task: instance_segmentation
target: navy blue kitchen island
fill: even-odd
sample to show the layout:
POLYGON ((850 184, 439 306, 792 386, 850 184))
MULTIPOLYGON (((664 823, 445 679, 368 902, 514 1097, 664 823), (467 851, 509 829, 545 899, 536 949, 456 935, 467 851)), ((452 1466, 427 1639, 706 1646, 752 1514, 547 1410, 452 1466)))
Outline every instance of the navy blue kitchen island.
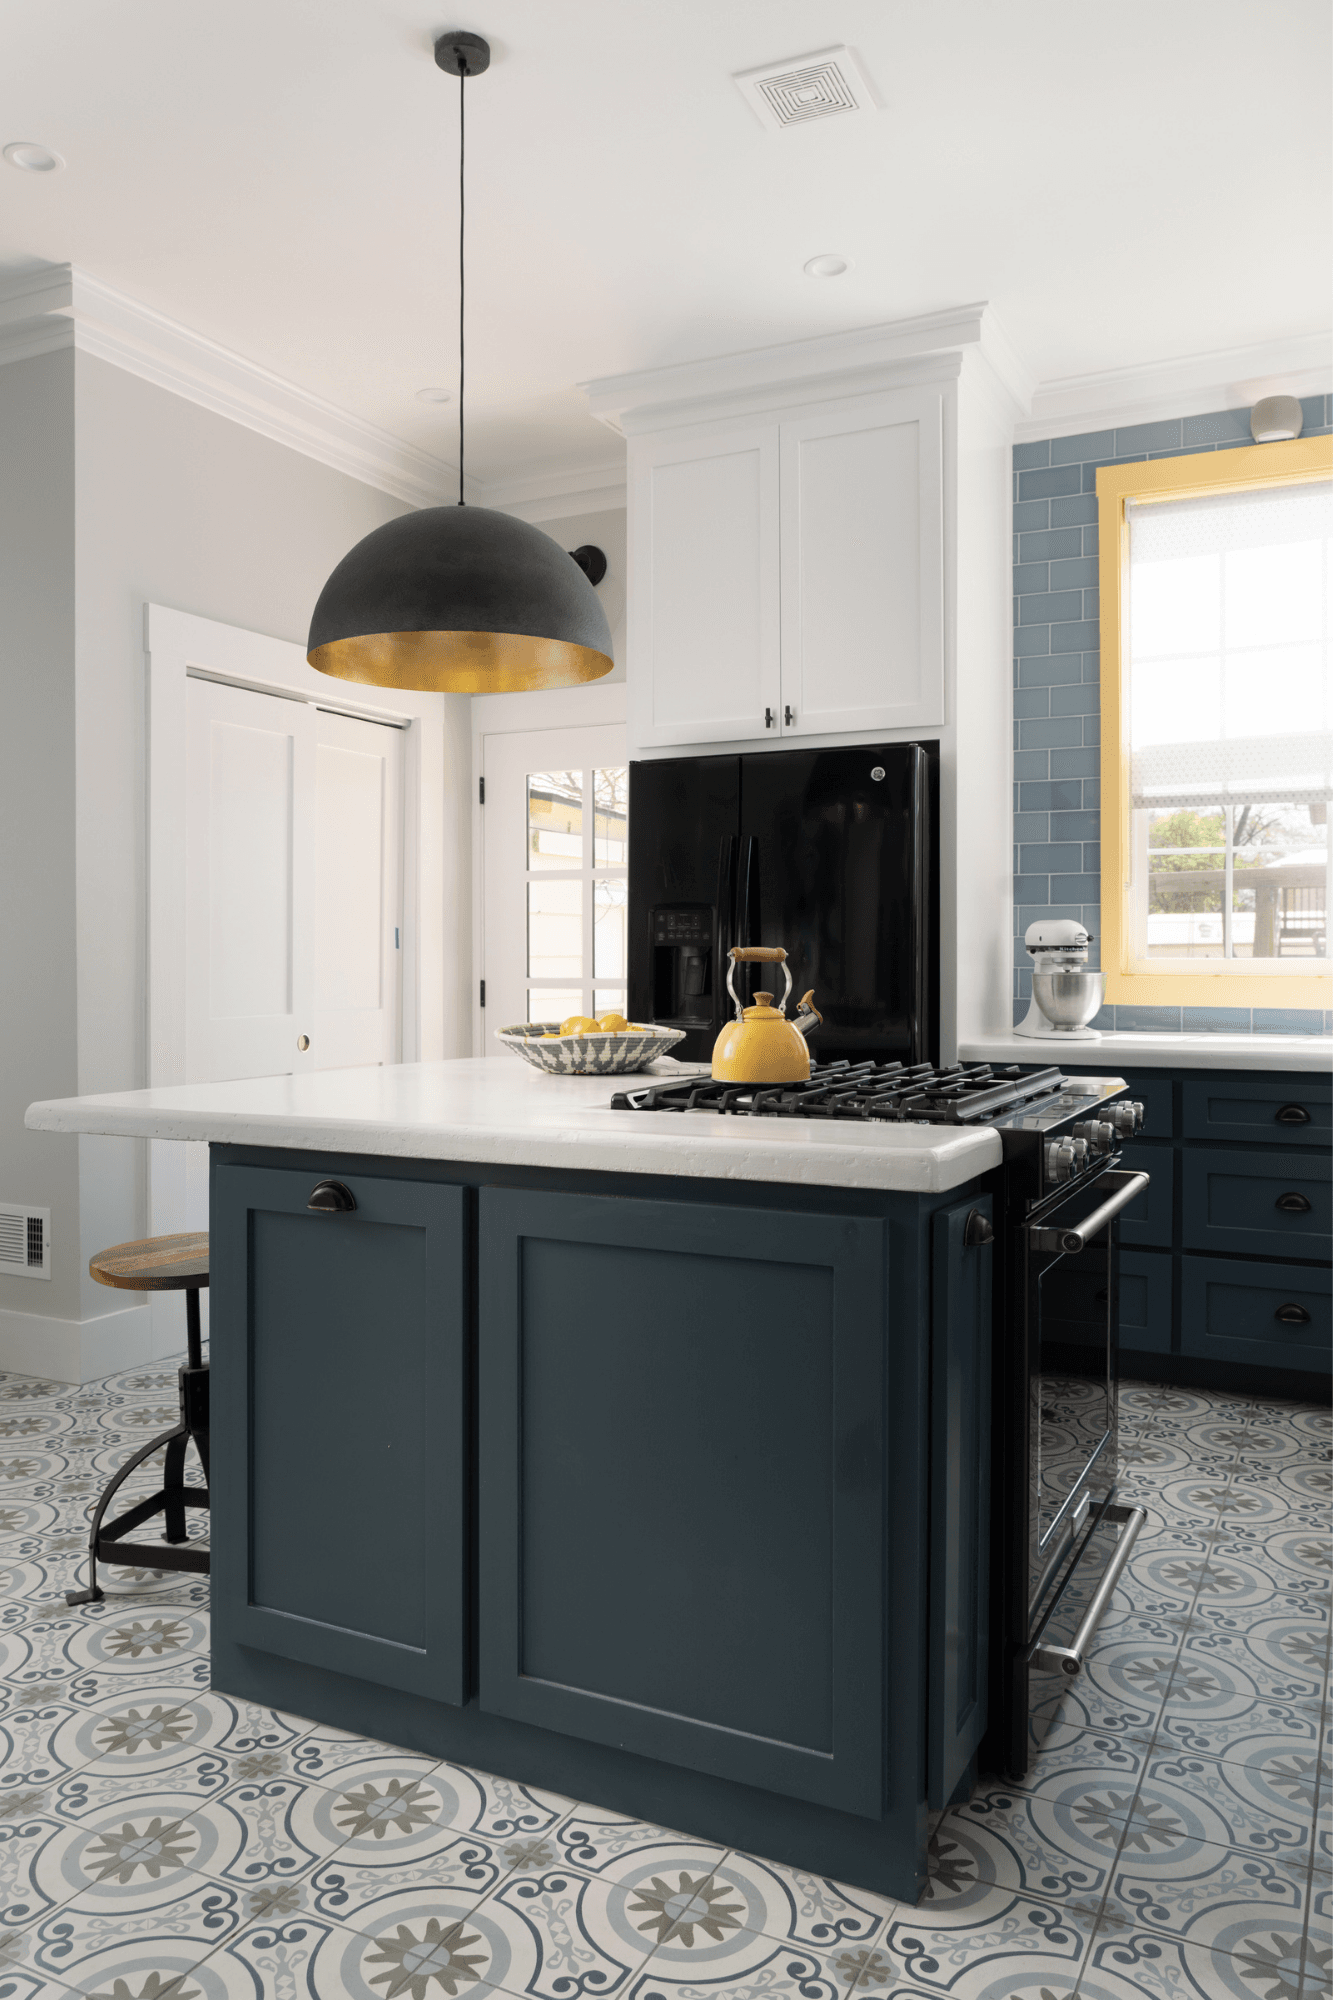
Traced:
POLYGON ((214 1686, 357 1732, 551 1788, 913 1901, 926 1881, 927 1812, 964 1784, 984 1725, 991 1249, 962 1242, 969 1213, 992 1214, 986 1178, 941 1194, 793 1186, 218 1145, 211 1152, 214 1686), (354 1210, 310 1210, 311 1190, 328 1178, 348 1189, 354 1210))

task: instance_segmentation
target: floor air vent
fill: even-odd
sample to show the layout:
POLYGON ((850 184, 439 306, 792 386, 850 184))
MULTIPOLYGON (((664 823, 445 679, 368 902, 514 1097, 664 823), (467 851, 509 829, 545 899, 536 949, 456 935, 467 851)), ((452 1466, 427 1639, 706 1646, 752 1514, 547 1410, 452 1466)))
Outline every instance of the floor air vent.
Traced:
POLYGON ((0 1202, 0 1275, 49 1279, 51 1230, 49 1209, 0 1202))
POLYGON ((850 49, 843 46, 736 74, 734 80, 767 130, 783 130, 827 117, 874 110, 875 102, 861 68, 850 49))

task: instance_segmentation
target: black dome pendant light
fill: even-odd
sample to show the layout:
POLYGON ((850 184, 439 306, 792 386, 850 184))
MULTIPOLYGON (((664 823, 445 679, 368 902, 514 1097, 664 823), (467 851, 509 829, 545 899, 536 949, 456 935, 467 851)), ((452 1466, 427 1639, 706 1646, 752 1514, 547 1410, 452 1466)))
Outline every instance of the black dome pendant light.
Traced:
POLYGON ((367 535, 337 565, 320 594, 311 622, 307 658, 315 669, 346 681, 405 689, 486 693, 572 685, 600 678, 613 668, 610 629, 581 557, 601 552, 579 550, 575 560, 539 528, 496 510, 464 505, 464 111, 465 80, 490 66, 490 46, 478 35, 451 30, 435 43, 435 63, 460 80, 459 229, 459 496, 457 506, 422 509, 402 516, 367 535))

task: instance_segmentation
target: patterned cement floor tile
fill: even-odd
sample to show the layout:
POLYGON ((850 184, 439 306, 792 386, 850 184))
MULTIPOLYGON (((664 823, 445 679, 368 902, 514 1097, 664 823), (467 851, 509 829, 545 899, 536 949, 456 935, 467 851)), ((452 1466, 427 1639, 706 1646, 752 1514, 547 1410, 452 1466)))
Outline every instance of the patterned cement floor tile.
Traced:
POLYGON ((186 1684, 159 1685, 110 1697, 99 1708, 75 1711, 62 1723, 53 1740, 54 1751, 72 1766, 84 1766, 96 1775, 133 1774, 145 1770, 163 1771, 211 1749, 221 1759, 277 1752, 302 1724, 297 1719, 186 1684))
POLYGON ((1264 1956, 1261 1960, 1246 1960, 1206 1950, 1155 1933, 1133 1932, 1097 1936, 1077 1988, 1078 2000, 1314 2000, 1327 1986, 1301 1986, 1302 1966, 1316 1971, 1298 1931, 1275 1929, 1260 1934, 1264 1956))
POLYGON ((334 1783, 345 1768, 369 1762, 392 1762, 399 1770, 422 1772, 435 1768, 440 1759, 325 1726, 314 1726, 306 1729, 287 1751, 287 1764, 292 1775, 326 1786, 334 1783))
POLYGON ((926 1900, 937 1906, 947 1897, 952 1903, 985 1883, 1041 1898, 1080 1899, 1099 1896, 1121 1840, 1134 1796, 1134 1783, 1120 1789, 1110 1785, 1074 1798, 1037 1798, 1001 1788, 983 1791, 944 1817, 931 1839, 929 1853, 930 1889, 926 1900))
POLYGON ((134 1897, 133 1907, 120 1908, 101 1893, 77 1896, 17 1935, 11 1963, 41 1973, 85 1995, 111 1995, 119 1979, 137 1996, 154 1973, 158 1978, 154 1993, 163 1993, 240 1926, 243 1904, 240 1892, 195 1876, 183 1890, 174 1875, 155 1897, 134 1897))
POLYGON ((822 1952, 835 1952, 840 1948, 864 1943, 876 1936, 889 1916, 903 1907, 890 1898, 814 1876, 797 1868, 732 1851, 714 1873, 713 1882, 731 1885, 746 1902, 748 1922, 763 1912, 758 1927, 768 1936, 822 1952))
POLYGON ((1037 1898, 992 1885, 983 1895, 945 1911, 932 1902, 890 1919, 881 1937, 874 1942, 855 1992, 899 2000, 906 1994, 949 1995, 951 2000, 1040 2000, 1043 1993, 1062 1997, 1072 1993, 1092 1938, 1097 1905, 1037 1898))
POLYGON ((345 1835, 333 1820, 331 1795, 319 1788, 283 1777, 230 1784, 187 1812, 176 1832, 190 1832, 198 1843, 191 1864, 195 1871, 240 1888, 258 1888, 303 1876, 340 1846, 345 1835))
POLYGON ((543 1840, 553 1846, 553 1859, 610 1881, 621 1882, 636 1871, 644 1860, 653 1860, 661 1867, 683 1867, 706 1876, 728 1853, 723 1845, 696 1840, 646 1821, 593 1806, 579 1805, 543 1840))
POLYGON ((852 1991, 861 1992, 860 1981, 874 1956, 873 1946, 854 1944, 826 1953, 742 1932, 729 1941, 729 1947, 710 1959, 700 1955, 695 1962, 681 1964, 658 1952, 623 1991, 634 2000, 844 2000, 852 1991))
POLYGON ((1151 1817, 1176 1833, 1294 1862, 1309 1856, 1314 1818, 1317 1764, 1313 1756, 1303 1759, 1279 1752, 1246 1765, 1171 1753, 1151 1756, 1135 1806, 1135 1819, 1151 1817))
POLYGON ((1255 1959, 1262 1940, 1274 1927, 1304 1933, 1307 1910, 1307 1867, 1190 1839, 1160 1843, 1151 1855, 1120 1854, 1107 1897, 1106 1918, 1133 1927, 1171 1935, 1207 1950, 1255 1959))
POLYGON ((1061 1725, 1046 1735, 1039 1754, 1023 1779, 1011 1788, 1036 1795, 1045 1792, 1065 1773, 1072 1771, 1084 1773, 1092 1783, 1114 1782, 1121 1787, 1134 1785, 1148 1755, 1146 1740, 1061 1725))
POLYGON ((385 1908, 438 1892, 446 1893, 463 1907, 477 1904, 512 1872, 506 1853, 472 1837, 437 1828, 434 1840, 410 1858, 390 1851, 372 1858, 349 1856, 347 1848, 341 1849, 311 1872, 301 1885, 304 1893, 300 1907, 355 1931, 375 1931, 385 1908))
POLYGON ((1237 1707, 1233 1713, 1216 1716, 1199 1715, 1191 1704, 1166 1709, 1154 1745, 1163 1753, 1210 1755, 1225 1762, 1246 1763, 1269 1756, 1269 1743, 1285 1745, 1293 1753, 1316 1755, 1320 1746, 1321 1712, 1317 1702, 1289 1703, 1256 1698, 1247 1706, 1237 1707))

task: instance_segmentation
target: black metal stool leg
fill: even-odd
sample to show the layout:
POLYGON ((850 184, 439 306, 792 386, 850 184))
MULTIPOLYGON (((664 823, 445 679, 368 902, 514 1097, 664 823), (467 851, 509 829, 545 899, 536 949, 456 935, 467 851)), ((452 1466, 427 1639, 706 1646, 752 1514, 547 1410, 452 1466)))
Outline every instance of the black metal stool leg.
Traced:
POLYGON ((97 1548, 103 1520, 111 1501, 126 1479, 144 1462, 165 1446, 169 1448, 173 1441, 183 1437, 182 1427, 178 1425, 154 1438, 130 1458, 114 1475, 102 1492, 91 1522, 89 1542, 89 1586, 84 1590, 66 1593, 66 1603, 72 1606, 102 1601, 104 1594, 96 1580, 97 1548))
POLYGON ((166 1448, 163 1486, 164 1540, 170 1544, 184 1543, 188 1538, 185 1522, 184 1471, 188 1431, 183 1427, 173 1435, 166 1448))

